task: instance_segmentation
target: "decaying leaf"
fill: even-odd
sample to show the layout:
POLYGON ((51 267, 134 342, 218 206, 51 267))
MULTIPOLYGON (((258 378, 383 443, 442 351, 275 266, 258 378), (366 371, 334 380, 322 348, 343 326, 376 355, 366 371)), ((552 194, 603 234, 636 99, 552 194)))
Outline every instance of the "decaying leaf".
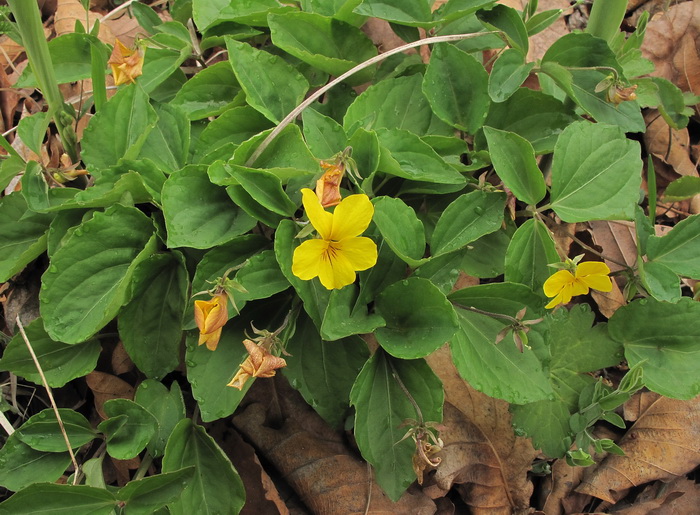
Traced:
MULTIPOLYGON (((323 424, 319 416, 310 410, 298 393, 287 386, 279 399, 284 399, 283 414, 284 420, 273 428, 267 421, 267 407, 261 402, 253 403, 233 418, 234 425, 249 442, 275 466, 311 510, 315 513, 346 515, 365 513, 369 488, 371 488, 370 514, 390 514, 432 515, 436 510, 432 500, 420 492, 405 494, 394 504, 375 482, 370 480, 370 469, 340 440, 327 438, 312 430, 319 424, 323 424)), ((280 388, 284 381, 279 380, 274 383, 280 388)))
POLYGON ((646 113, 645 118, 647 125, 647 130, 644 135, 644 141, 647 149, 650 153, 673 167, 674 171, 681 176, 698 176, 697 168, 690 158, 690 137, 687 129, 672 130, 663 118, 657 111, 653 110, 646 113))
MULTIPOLYGON (((58 0, 54 21, 54 28, 57 36, 75 32, 76 22, 80 22, 87 31, 90 31, 100 16, 93 12, 86 12, 79 0, 58 0)), ((113 44, 114 40, 114 35, 107 24, 100 24, 98 38, 105 43, 113 44)))
POLYGON ((700 505, 700 486, 693 481, 685 478, 679 478, 669 483, 658 481, 646 487, 642 493, 637 497, 632 505, 610 510, 610 513, 621 515, 695 515, 700 505))
POLYGON ((441 434, 445 445, 441 454, 442 462, 436 471, 434 478, 438 486, 447 492, 454 483, 463 484, 461 491, 465 502, 471 507, 472 513, 514 513, 528 509, 533 488, 527 473, 536 454, 529 439, 515 436, 511 423, 511 418, 506 401, 491 398, 475 390, 460 378, 452 362, 448 347, 445 346, 426 358, 430 366, 443 382, 446 399, 443 424, 446 428, 441 434))
POLYGON ((618 444, 626 452, 624 456, 610 455, 599 464, 591 476, 580 485, 577 491, 588 494, 613 503, 623 497, 627 489, 658 479, 663 480, 675 479, 683 476, 700 464, 700 396, 688 401, 659 397, 639 418, 618 444))
POLYGON ((684 91, 692 91, 696 94, 700 93, 700 54, 697 42, 700 35, 700 3, 695 1, 672 3, 667 11, 659 13, 653 16, 648 25, 642 51, 644 56, 655 64, 656 68, 654 75, 668 79, 684 91))
POLYGON ((134 388, 126 382, 119 378, 113 375, 97 371, 93 371, 85 377, 88 387, 92 390, 94 397, 95 408, 102 419, 108 419, 107 415, 103 412, 103 405, 107 400, 119 398, 124 398, 132 400, 134 396, 134 388))

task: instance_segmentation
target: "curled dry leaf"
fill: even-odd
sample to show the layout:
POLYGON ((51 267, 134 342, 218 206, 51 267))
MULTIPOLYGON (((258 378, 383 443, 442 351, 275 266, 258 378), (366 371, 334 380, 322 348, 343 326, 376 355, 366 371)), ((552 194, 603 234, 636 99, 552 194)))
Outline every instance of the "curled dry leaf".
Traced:
POLYGON ((669 483, 656 482, 645 488, 632 505, 618 510, 613 508, 610 512, 619 515, 693 515, 697 514, 700 503, 700 486, 693 481, 685 478, 679 478, 669 483))
MULTIPOLYGON (((394 504, 374 481, 369 481, 369 468, 341 442, 324 438, 308 429, 320 423, 320 417, 312 412, 306 411, 302 418, 290 415, 273 428, 266 421, 267 415, 265 406, 258 402, 250 405, 243 412, 233 417, 233 424, 242 435, 255 446, 259 453, 269 460, 300 496, 313 513, 322 513, 326 515, 344 515, 365 513, 368 491, 371 486, 371 502, 368 513, 381 514, 432 515, 435 511, 435 505, 431 499, 419 492, 415 494, 406 493, 394 504)), ((287 405, 300 395, 290 390, 284 394, 284 412, 293 411, 297 408, 287 405)))
POLYGON ((134 388, 126 382, 119 378, 113 375, 97 371, 93 371, 85 377, 88 387, 93 391, 95 407, 98 413, 103 420, 108 418, 103 410, 103 406, 106 401, 111 399, 122 398, 133 400, 134 394, 134 388))
POLYGON ((645 115, 645 121, 647 125, 647 130, 644 135, 645 146, 650 153, 673 167, 674 171, 681 176, 698 176, 698 171, 690 156, 691 149, 688 129, 672 130, 657 110, 650 110, 645 115))
MULTIPOLYGON (((54 29, 57 36, 75 32, 76 21, 79 21, 86 29, 89 33, 94 24, 101 16, 93 12, 85 10, 79 0, 58 0, 54 20, 54 29), (89 22, 89 27, 85 26, 89 22)), ((110 44, 114 44, 114 36, 108 25, 100 23, 98 36, 101 41, 110 44)))
POLYGON ((577 488, 578 492, 588 494, 613 503, 622 498, 628 489, 655 480, 669 480, 683 476, 700 464, 700 396, 688 401, 659 397, 639 418, 618 444, 626 452, 624 456, 609 455, 597 466, 592 475, 577 488))
POLYGON ((648 25, 642 51, 644 56, 655 64, 656 69, 653 75, 665 78, 677 85, 682 91, 692 91, 696 94, 700 94, 700 52, 696 42, 700 36, 700 3, 696 1, 673 3, 667 11, 654 15, 648 25))
POLYGON ((533 486, 526 475, 536 454, 529 439, 515 436, 511 424, 511 418, 506 401, 491 398, 475 390, 461 378, 453 365, 448 347, 445 346, 425 359, 442 381, 446 398, 443 423, 447 430, 440 433, 445 445, 440 455, 443 461, 437 469, 434 478, 439 487, 446 491, 456 483, 465 485, 462 490, 465 502, 470 506, 472 513, 516 513, 529 510, 533 486))

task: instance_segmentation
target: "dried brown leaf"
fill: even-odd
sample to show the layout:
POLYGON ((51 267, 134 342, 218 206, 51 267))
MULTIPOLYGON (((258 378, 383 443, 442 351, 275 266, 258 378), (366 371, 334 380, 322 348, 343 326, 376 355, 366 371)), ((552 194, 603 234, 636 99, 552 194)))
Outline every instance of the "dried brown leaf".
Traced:
POLYGON ((650 408, 652 404, 658 400, 661 396, 659 394, 652 392, 636 392, 623 406, 623 418, 629 422, 634 422, 638 420, 640 416, 650 408))
POLYGON ((111 359, 112 371, 117 375, 128 373, 134 369, 134 364, 127 352, 121 340, 115 347, 112 353, 111 359))
POLYGON ((665 480, 681 477, 700 464, 700 397, 685 401, 660 397, 643 413, 618 444, 625 451, 625 456, 610 455, 601 462, 594 471, 591 477, 583 482, 576 491, 588 494, 613 503, 623 497, 627 489, 658 479, 665 480))
POLYGON ((527 473, 536 454, 529 439, 514 436, 507 402, 489 397, 468 385, 459 375, 452 362, 449 348, 445 346, 425 359, 443 382, 446 397, 443 424, 447 428, 441 435, 445 444, 441 455, 443 459, 434 476, 436 483, 444 490, 449 490, 454 483, 463 484, 461 491, 473 514, 488 513, 510 513, 528 509, 533 488, 527 473))
POLYGON ((119 378, 113 375, 98 371, 94 371, 86 376, 86 380, 88 387, 93 391, 95 407, 98 413, 102 419, 108 419, 107 415, 103 412, 103 406, 106 401, 111 399, 124 398, 132 400, 134 396, 134 389, 131 385, 119 378))
POLYGON ((679 478, 669 483, 665 483, 658 481, 645 488, 632 505, 618 509, 613 509, 609 511, 618 515, 697 515, 700 504, 700 486, 693 481, 685 478, 679 478))
POLYGON ((691 2, 673 3, 667 11, 654 15, 648 25, 642 51, 644 56, 655 64, 656 69, 653 75, 665 78, 677 85, 682 91, 692 91, 696 94, 700 94, 700 53, 697 42, 700 35, 700 2, 690 1, 691 2))
MULTIPOLYGON (((80 22, 89 33, 96 21, 100 19, 100 15, 91 11, 86 11, 79 0, 58 0, 54 20, 54 29, 57 36, 75 32, 76 22, 80 22)), ((107 24, 101 23, 100 26, 98 36, 100 40, 106 43, 114 44, 114 35, 107 24)))
POLYGON ((674 171, 681 176, 698 176, 697 168, 690 158, 691 147, 688 129, 672 130, 663 118, 654 110, 646 113, 645 118, 647 125, 647 130, 644 135, 644 141, 648 151, 655 156, 673 167, 674 171))

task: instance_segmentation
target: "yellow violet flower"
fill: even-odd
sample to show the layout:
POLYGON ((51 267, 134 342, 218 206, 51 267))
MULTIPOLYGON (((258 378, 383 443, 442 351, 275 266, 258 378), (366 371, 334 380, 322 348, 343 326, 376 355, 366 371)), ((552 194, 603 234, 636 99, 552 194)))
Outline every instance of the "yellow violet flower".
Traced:
POLYGON ((610 270, 606 264, 601 262, 582 262, 575 266, 574 275, 568 270, 560 270, 555 273, 546 280, 543 287, 545 295, 549 297, 554 297, 546 306, 547 309, 552 308, 560 304, 565 304, 569 302, 573 296, 587 294, 591 288, 603 292, 608 292, 612 290, 612 283, 609 277, 610 270))
POLYGON ((194 301, 194 315, 196 324, 200 331, 198 345, 206 344, 209 350, 216 350, 221 335, 222 329, 228 320, 228 297, 224 292, 214 295, 209 301, 199 300, 194 301))
POLYGON ((144 57, 140 51, 130 49, 116 39, 113 51, 108 62, 111 68, 115 85, 134 83, 136 78, 142 74, 142 69, 144 61, 144 57))
POLYGON ((370 238, 358 236, 368 228, 374 212, 373 206, 367 195, 361 194, 348 196, 340 202, 333 213, 324 210, 318 197, 311 189, 306 188, 302 190, 304 207, 310 222, 321 238, 308 240, 295 249, 293 256, 292 270, 293 274, 303 280, 310 280, 318 276, 322 285, 328 289, 339 289, 355 281, 357 271, 365 270, 377 263, 377 246, 370 238))

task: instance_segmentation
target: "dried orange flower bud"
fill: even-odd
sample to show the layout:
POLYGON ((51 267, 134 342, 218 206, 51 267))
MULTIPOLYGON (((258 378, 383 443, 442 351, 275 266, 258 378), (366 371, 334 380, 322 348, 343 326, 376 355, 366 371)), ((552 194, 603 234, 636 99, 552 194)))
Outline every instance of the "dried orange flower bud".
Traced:
POLYGON ((240 366, 239 370, 228 385, 241 390, 249 379, 253 377, 267 378, 272 377, 276 374, 276 370, 286 366, 286 361, 282 358, 273 355, 266 349, 262 346, 249 339, 245 339, 243 342, 249 355, 246 359, 240 366))
POLYGON ((317 182, 315 192, 324 208, 337 205, 341 202, 340 183, 344 175, 345 167, 344 163, 331 164, 321 161, 320 165, 326 171, 317 182))
POLYGON ((112 70, 112 74, 114 79, 115 85, 127 84, 135 82, 135 79, 142 74, 142 69, 144 61, 144 57, 140 51, 130 49, 124 45, 117 39, 116 39, 113 51, 108 62, 112 70))
POLYGON ((196 324, 200 331, 199 341, 199 345, 206 344, 207 348, 212 351, 216 349, 221 335, 222 329, 228 320, 228 298, 226 294, 222 292, 215 295, 209 301, 196 300, 194 304, 194 315, 196 324))

